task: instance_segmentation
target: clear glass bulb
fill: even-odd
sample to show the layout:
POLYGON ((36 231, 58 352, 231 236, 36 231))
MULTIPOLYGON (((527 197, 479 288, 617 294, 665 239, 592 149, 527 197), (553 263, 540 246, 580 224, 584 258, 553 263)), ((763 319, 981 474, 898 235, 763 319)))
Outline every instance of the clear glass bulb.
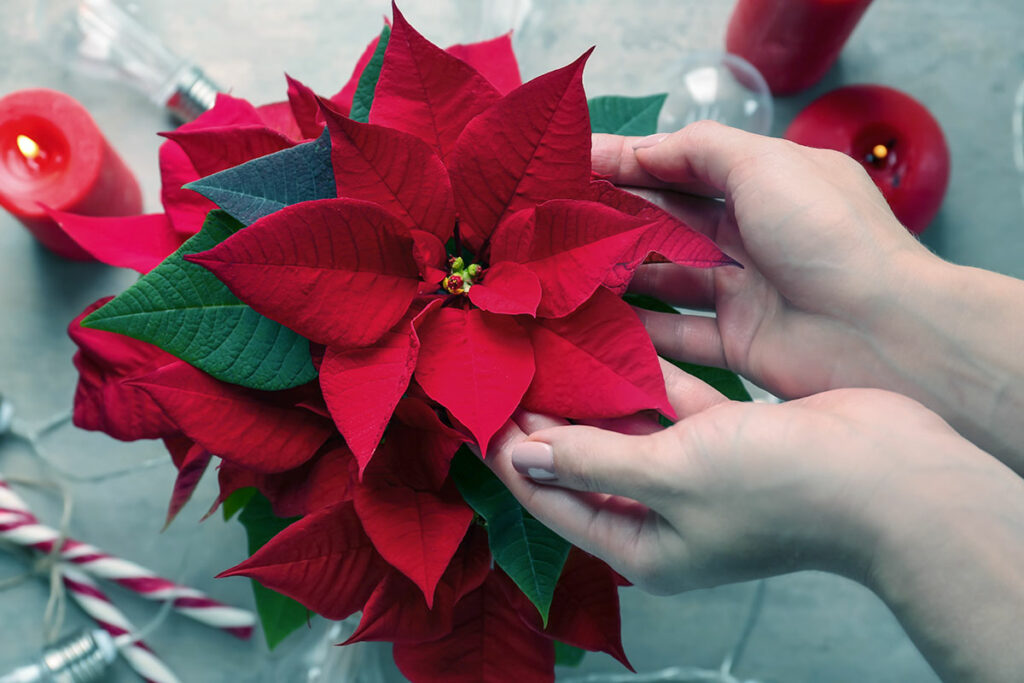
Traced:
POLYGON ((1019 86, 1015 96, 1012 120, 1013 140, 1014 140, 1013 149, 1014 164, 1018 172, 1020 183, 1021 199, 1024 203, 1024 81, 1022 81, 1019 86))
POLYGON ((480 27, 478 31, 479 40, 485 40, 505 33, 511 30, 516 32, 523 24, 526 16, 532 9, 532 0, 502 0, 481 3, 481 14, 480 27))
POLYGON ((770 134, 773 115, 773 103, 767 84, 755 67, 741 57, 723 52, 690 52, 684 54, 670 71, 666 84, 669 95, 661 113, 658 128, 659 132, 672 132, 698 120, 709 119, 758 134, 770 134))
POLYGON ((212 107, 219 89, 197 66, 170 50, 157 35, 145 27, 111 0, 39 0, 35 18, 42 43, 60 63, 88 76, 121 81, 135 88, 155 104, 166 109, 179 120, 188 121, 212 107))

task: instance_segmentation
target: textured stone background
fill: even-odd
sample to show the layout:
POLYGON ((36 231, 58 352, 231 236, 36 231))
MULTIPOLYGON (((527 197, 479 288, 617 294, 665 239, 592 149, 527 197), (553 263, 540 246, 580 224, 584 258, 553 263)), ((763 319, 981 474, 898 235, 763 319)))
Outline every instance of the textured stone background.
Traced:
MULTIPOLYGON (((953 174, 945 206, 923 240, 945 258, 1024 277, 1024 235, 1021 179, 1013 167, 1010 126, 1014 93, 1024 77, 1024 13, 1018 0, 976 0, 970 3, 878 0, 867 14, 832 73, 809 93, 776 102, 776 135, 811 98, 845 83, 876 82, 904 89, 933 111, 947 133, 953 157, 953 174)), ((234 93, 260 103, 283 98, 283 70, 325 93, 333 93, 347 77, 364 44, 378 30, 386 2, 342 0, 141 0, 131 6, 178 51, 192 57, 234 93)), ((880 601, 860 586, 831 576, 807 573, 769 580, 765 609, 736 675, 766 681, 855 683, 935 681, 933 675, 880 601)), ((585 77, 590 94, 670 90, 673 65, 686 51, 719 48, 732 2, 695 0, 535 0, 516 38, 527 78, 568 62, 592 44, 599 45, 585 77)), ((38 248, 14 220, 0 212, 0 391, 12 399, 26 425, 37 424, 68 409, 75 381, 65 326, 88 302, 126 287, 132 275, 96 265, 64 262, 38 248)), ((212 477, 199 489, 194 502, 167 532, 159 533, 174 472, 166 458, 157 466, 106 482, 76 482, 73 533, 237 604, 251 604, 251 593, 244 580, 213 581, 212 576, 244 556, 242 529, 211 518, 197 531, 196 524, 213 495, 212 477)), ((155 133, 169 126, 142 98, 118 86, 80 79, 46 61, 31 19, 36 8, 57 3, 6 0, 0 4, 0 95, 23 87, 50 86, 71 93, 83 102, 142 182, 148 211, 159 210, 155 133)), ((718 667, 744 621, 754 584, 744 584, 663 599, 625 590, 623 611, 626 648, 639 672, 675 665, 718 667)), ((258 638, 248 645, 173 616, 148 640, 186 682, 307 680, 290 668, 320 632, 294 639, 271 658, 258 638)), ((473 39, 511 27, 519 7, 512 1, 493 8, 467 0, 405 0, 406 15, 428 36, 443 44, 473 39)), ((48 456, 62 468, 99 476, 165 455, 155 443, 124 444, 67 428, 47 442, 48 456)), ((39 647, 46 590, 42 581, 31 581, 0 595, 0 672, 39 647)), ((31 475, 36 469, 31 455, 20 443, 0 440, 0 471, 31 475)), ((140 625, 155 611, 117 591, 110 591, 140 625)), ((590 656, 583 672, 622 671, 610 658, 590 656)), ((32 497, 48 520, 57 518, 58 504, 48 497, 32 497)), ((20 572, 24 565, 0 554, 0 578, 20 572)), ((122 665, 111 681, 136 681, 122 665)), ((88 623, 71 607, 69 623, 88 623)), ((371 649, 359 656, 386 658, 386 652, 371 649)), ((356 680, 336 673, 326 680, 356 680)), ((563 680, 579 673, 559 672, 563 680)))

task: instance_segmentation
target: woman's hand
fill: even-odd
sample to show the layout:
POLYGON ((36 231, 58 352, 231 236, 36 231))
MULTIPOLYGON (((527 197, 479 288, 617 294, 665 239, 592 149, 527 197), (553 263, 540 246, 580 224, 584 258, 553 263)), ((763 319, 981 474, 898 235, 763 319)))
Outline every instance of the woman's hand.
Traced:
POLYGON ((639 311, 661 355, 701 364, 728 367, 783 398, 796 398, 836 388, 873 387, 902 393, 922 402, 983 448, 1024 473, 1024 421, 1024 356, 1017 351, 1024 336, 1024 282, 946 263, 931 254, 899 224, 861 165, 841 153, 802 147, 783 140, 757 136, 710 122, 699 122, 670 136, 641 139, 594 135, 594 170, 619 184, 655 188, 645 194, 710 237, 745 267, 700 270, 660 264, 641 267, 631 288, 683 307, 714 309, 716 317, 685 316, 639 311))
POLYGON ((665 192, 650 197, 715 241, 744 268, 689 269, 669 264, 642 267, 633 282, 632 290, 656 296, 669 303, 716 310, 717 319, 641 312, 662 355, 702 364, 729 367, 785 399, 837 388, 860 385, 878 362, 874 334, 885 321, 878 316, 904 287, 913 270, 937 261, 897 221, 861 165, 839 152, 805 148, 783 140, 757 136, 709 122, 699 122, 647 147, 632 148, 653 142, 614 136, 594 136, 594 172, 609 175, 616 184, 663 188, 725 197, 725 201, 665 192))
POLYGON ((670 593, 804 569, 827 569, 860 580, 875 589, 892 607, 933 664, 953 680, 1014 680, 978 672, 1024 671, 1024 652, 1011 646, 1024 603, 1024 481, 953 431, 941 418, 910 399, 880 390, 837 390, 779 405, 730 403, 712 389, 666 363, 665 372, 670 401, 682 419, 667 430, 640 416, 614 425, 630 434, 587 426, 569 426, 539 415, 521 414, 496 437, 487 463, 535 517, 571 542, 600 557, 631 581, 652 593, 670 593), (960 619, 967 612, 985 616, 971 619, 960 619))
POLYGON ((627 424, 605 422, 630 434, 588 426, 564 426, 544 416, 522 413, 495 438, 490 465, 531 512, 571 542, 606 559, 619 572, 650 592, 670 593, 803 569, 827 569, 862 579, 871 563, 881 529, 906 495, 925 485, 931 472, 948 468, 976 469, 992 460, 960 437, 937 416, 910 399, 877 390, 838 390, 779 405, 734 403, 668 363, 663 364, 670 401, 682 420, 666 430, 649 418, 632 417, 627 424))

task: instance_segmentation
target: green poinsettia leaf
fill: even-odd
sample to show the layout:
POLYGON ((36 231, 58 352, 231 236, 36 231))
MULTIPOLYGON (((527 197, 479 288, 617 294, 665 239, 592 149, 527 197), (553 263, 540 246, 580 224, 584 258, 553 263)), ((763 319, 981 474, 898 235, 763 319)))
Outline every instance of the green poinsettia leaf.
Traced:
MULTIPOLYGON (((726 369, 697 365, 671 359, 666 359, 674 365, 713 387, 729 399, 739 401, 752 401, 751 396, 738 375, 726 369)), ((636 307, 657 312, 679 314, 678 309, 651 296, 628 293, 622 297, 626 302, 636 307)))
POLYGON ((318 139, 266 155, 187 184, 186 188, 201 194, 246 226, 285 207, 306 201, 336 197, 336 184, 331 163, 331 146, 329 133, 325 130, 318 139))
POLYGON ((389 26, 385 26, 381 33, 378 44, 371 58, 360 77, 353 98, 353 102, 350 112, 350 119, 367 124, 371 106, 383 64, 384 56, 389 40, 391 31, 389 26))
POLYGON ((630 136, 647 136, 656 132, 659 115, 668 94, 657 94, 643 97, 601 96, 588 100, 592 133, 606 133, 630 136))
POLYGON ((495 475, 476 457, 463 448, 456 454, 451 467, 451 474, 464 499, 486 522, 490 548, 495 562, 516 584, 537 608, 546 626, 554 591, 568 555, 571 545, 528 513, 495 475))
POLYGON ((669 362, 711 386, 728 398, 737 401, 751 401, 752 397, 740 379, 738 375, 728 370, 713 367, 697 365, 669 359, 669 362))
MULTIPOLYGON (((289 635, 309 621, 309 612, 306 607, 287 597, 266 588, 255 581, 252 582, 256 605, 268 647, 272 650, 289 635)), ((270 503, 264 496, 253 489, 249 489, 252 493, 241 511, 239 518, 247 533, 249 555, 254 554, 276 535, 299 518, 283 519, 275 516, 270 503)))
POLYGON ((580 665, 583 659, 586 654, 586 650, 556 640, 554 641, 555 657, 555 664, 559 666, 576 667, 580 665))
POLYGON ((222 506, 222 512, 225 521, 228 521, 248 503, 259 490, 254 487, 244 487, 236 490, 223 501, 222 506))
POLYGON ((82 326, 118 333, 153 344, 220 380, 260 390, 282 390, 311 382, 317 375, 311 359, 308 341, 285 327, 257 313, 238 299, 209 270, 185 260, 185 255, 209 250, 244 226, 222 211, 211 211, 200 233, 190 239, 151 272, 144 275, 131 287, 83 320, 82 326))

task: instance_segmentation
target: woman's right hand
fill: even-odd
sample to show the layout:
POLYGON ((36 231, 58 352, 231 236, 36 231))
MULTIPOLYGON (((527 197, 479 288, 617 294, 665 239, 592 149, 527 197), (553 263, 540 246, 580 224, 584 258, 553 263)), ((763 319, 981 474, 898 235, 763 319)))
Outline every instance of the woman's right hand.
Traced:
POLYGON ((983 448, 1024 474, 1024 421, 1024 356, 1016 351, 1024 333, 1024 282, 947 263, 933 255, 899 224, 861 164, 838 152, 803 147, 787 141, 755 135, 710 122, 697 122, 672 135, 640 139, 606 135, 594 135, 593 169, 618 184, 649 188, 646 195, 712 238, 743 266, 698 270, 665 263, 640 268, 630 288, 684 307, 714 309, 715 318, 639 311, 661 355, 695 363, 730 368, 782 398, 796 398, 838 388, 870 387, 899 392, 922 402, 983 448))
POLYGON ((879 361, 873 335, 884 322, 882 315, 905 289, 904 280, 914 277, 913 270, 938 262, 898 222, 860 164, 837 152, 802 147, 784 140, 758 136, 710 122, 698 122, 664 138, 633 139, 614 136, 594 136, 594 172, 611 176, 613 183, 695 192, 724 197, 725 201, 666 192, 650 197, 714 240, 744 267, 698 271, 669 264, 647 265, 638 271, 631 288, 677 305, 716 310, 716 319, 640 312, 661 354, 699 364, 727 367, 755 381, 779 397, 793 398, 847 386, 866 386, 869 373, 879 361))

